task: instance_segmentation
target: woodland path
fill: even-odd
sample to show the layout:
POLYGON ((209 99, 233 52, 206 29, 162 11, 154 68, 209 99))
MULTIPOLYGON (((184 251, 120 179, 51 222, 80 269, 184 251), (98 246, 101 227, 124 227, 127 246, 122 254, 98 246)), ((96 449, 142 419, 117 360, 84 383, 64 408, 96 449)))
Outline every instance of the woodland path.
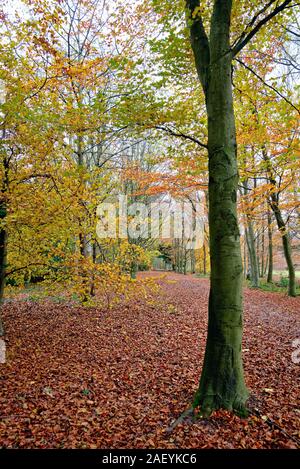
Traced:
POLYGON ((190 404, 198 382, 204 350, 207 320, 206 316, 209 287, 208 280, 171 273, 157 273, 145 274, 160 277, 161 293, 154 304, 147 304, 144 300, 107 312, 89 308, 79 308, 74 304, 25 301, 13 301, 5 303, 3 313, 7 334, 8 359, 6 364, 0 364, 0 447, 25 448, 294 448, 300 439, 299 364, 292 362, 293 341, 300 336, 300 297, 290 298, 282 294, 245 289, 245 331, 243 344, 246 380, 251 392, 250 404, 259 411, 245 421, 222 411, 217 412, 208 420, 181 423, 170 433, 166 432, 170 425, 190 404))

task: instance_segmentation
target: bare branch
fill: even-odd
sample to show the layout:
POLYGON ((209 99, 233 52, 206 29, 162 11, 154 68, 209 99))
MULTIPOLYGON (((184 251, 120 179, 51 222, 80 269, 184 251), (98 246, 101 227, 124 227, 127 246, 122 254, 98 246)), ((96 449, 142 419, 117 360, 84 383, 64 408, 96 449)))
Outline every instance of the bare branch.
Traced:
POLYGON ((260 76, 250 67, 244 63, 244 62, 239 59, 236 58, 234 59, 248 70, 266 86, 272 90, 299 113, 297 114, 300 114, 300 109, 299 109, 285 96, 274 87, 268 83, 260 76))
POLYGON ((207 145, 200 141, 195 137, 188 135, 185 134, 180 131, 174 131, 171 129, 167 127, 163 127, 163 126, 158 125, 154 127, 157 129, 168 133, 173 136, 183 138, 191 141, 195 143, 203 148, 207 149, 208 147, 207 145))
MULTIPOLYGON (((232 49, 233 57, 237 55, 247 44, 260 30, 267 23, 278 14, 283 11, 290 6, 293 0, 286 0, 281 4, 276 6, 272 12, 271 12, 257 23, 251 31, 247 34, 243 33, 240 38, 232 49)), ((266 9, 274 2, 269 2, 266 9)), ((253 20, 250 23, 251 26, 253 20)), ((260 13, 256 16, 258 17, 260 13)), ((257 19, 254 19, 254 23, 255 21, 257 19)))
POLYGON ((37 266, 41 266, 49 268, 53 270, 58 270, 58 267, 55 267, 45 263, 39 262, 35 262, 37 263, 30 263, 25 266, 13 269, 5 273, 5 277, 7 277, 17 272, 28 269, 30 267, 37 266))

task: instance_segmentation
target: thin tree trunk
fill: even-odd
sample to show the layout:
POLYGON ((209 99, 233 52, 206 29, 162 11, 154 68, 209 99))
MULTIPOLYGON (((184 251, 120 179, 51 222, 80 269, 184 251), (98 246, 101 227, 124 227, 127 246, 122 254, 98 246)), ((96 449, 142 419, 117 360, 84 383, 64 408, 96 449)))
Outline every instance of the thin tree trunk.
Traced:
MULTIPOLYGON (((244 275, 244 279, 246 276, 246 243, 244 238, 243 251, 243 263, 244 275)), ((246 234, 245 232, 245 236, 246 238, 246 234)))
POLYGON ((268 270, 269 258, 269 254, 267 251, 266 256, 264 269, 264 273, 263 277, 265 278, 267 275, 268 270))
MULTIPOLYGON (((3 301, 5 282, 6 265, 7 253, 7 232, 3 227, 0 231, 0 314, 1 310, 3 301)), ((2 203, 0 207, 0 219, 2 222, 6 215, 6 209, 5 204, 2 203)), ((4 326, 2 320, 1 313, 0 315, 0 336, 4 336, 4 326)))
POLYGON ((257 231, 256 240, 255 244, 256 250, 257 267, 258 273, 258 277, 260 273, 260 234, 258 229, 257 231))
POLYGON ((246 230, 246 239, 248 248, 250 265, 250 275, 251 285, 254 289, 259 287, 259 271, 257 259, 257 253, 256 249, 254 233, 252 221, 251 222, 248 218, 248 226, 246 230))
POLYGON ((265 265, 265 231, 264 222, 263 224, 262 234, 261 241, 261 266, 260 277, 262 278, 264 277, 265 265))
POLYGON ((174 241, 174 269, 177 274, 179 270, 179 255, 178 244, 179 242, 176 238, 174 241))
POLYGON ((187 251, 186 247, 183 247, 184 252, 183 261, 183 272, 185 276, 187 273, 187 251))
MULTIPOLYGON (((6 275, 7 255, 7 231, 4 225, 7 214, 7 201, 6 199, 9 181, 9 161, 5 156, 3 162, 4 175, 2 183, 1 193, 0 200, 0 220, 1 224, 0 235, 0 336, 3 336, 5 333, 1 312, 4 294, 5 282, 6 275)), ((5 136, 5 131, 3 131, 3 139, 5 136)))
POLYGON ((293 262, 292 255, 292 251, 287 225, 284 220, 282 214, 281 210, 279 206, 279 201, 280 191, 279 193, 273 170, 271 161, 268 155, 265 146, 262 149, 263 158, 267 164, 267 173, 269 181, 273 188, 270 193, 270 197, 269 204, 272 210, 276 220, 277 225, 282 237, 282 242, 284 254, 287 265, 289 276, 288 295, 292 297, 296 297, 296 285, 295 268, 293 262))
POLYGON ((284 221, 276 199, 276 194, 271 195, 272 200, 271 207, 273 211, 277 224, 277 225, 282 237, 282 242, 284 254, 286 260, 289 276, 288 295, 292 297, 296 297, 296 283, 295 270, 292 258, 292 252, 290 240, 286 224, 284 221))
MULTIPOLYGON (((258 258, 255 240, 252 217, 252 209, 251 212, 246 211, 246 221, 247 227, 246 225, 245 233, 248 251, 249 265, 251 286, 254 288, 259 288, 259 267, 258 258)), ((249 192, 248 182, 246 179, 244 182, 244 196, 247 196, 249 192)))
POLYGON ((268 211, 268 269, 267 282, 272 284, 273 280, 273 246, 272 223, 271 214, 269 210, 268 211))
POLYGON ((195 249, 193 249, 195 248, 191 249, 191 255, 190 253, 191 261, 191 273, 194 274, 195 274, 195 249))
MULTIPOLYGON (((81 271, 82 283, 82 288, 81 301, 86 302, 89 298, 91 292, 89 274, 88 276, 87 272, 82 272, 80 264, 79 268, 81 271)), ((79 235, 79 252, 82 257, 87 257, 87 242, 85 234, 81 231, 82 227, 82 223, 79 219, 79 227, 80 231, 78 237, 79 235)), ((84 165, 84 156, 82 147, 83 143, 83 139, 80 134, 77 138, 77 165, 80 172, 84 165)), ((80 173, 80 179, 82 184, 84 184, 82 177, 82 173, 80 173)))
MULTIPOLYGON (((97 246, 95 241, 93 241, 92 244, 92 256, 93 264, 97 263, 96 262, 97 254, 97 246)), ((95 291, 95 277, 93 272, 91 278, 90 296, 93 297, 94 297, 96 292, 95 291)))
POLYGON ((191 0, 186 3, 190 9, 191 31, 191 42, 198 72, 205 94, 208 119, 209 187, 209 217, 210 239, 211 277, 209 303, 209 320, 205 356, 199 387, 194 400, 194 406, 200 406, 203 415, 209 415, 214 409, 225 408, 241 413, 245 412, 245 404, 248 394, 244 381, 241 348, 242 338, 242 291, 243 271, 240 242, 240 236, 237 217, 237 188, 238 180, 236 135, 232 93, 231 67, 232 57, 230 53, 229 35, 232 0, 215 1, 211 22, 210 39, 209 44, 202 23, 198 17, 193 22, 193 11, 200 3, 191 0))

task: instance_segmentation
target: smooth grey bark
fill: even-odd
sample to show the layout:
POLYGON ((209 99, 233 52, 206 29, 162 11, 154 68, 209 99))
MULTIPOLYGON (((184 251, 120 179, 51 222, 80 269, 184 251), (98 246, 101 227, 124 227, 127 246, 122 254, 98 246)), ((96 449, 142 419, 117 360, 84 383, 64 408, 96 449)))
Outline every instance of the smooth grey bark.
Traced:
POLYGON ((246 280, 247 276, 247 243, 246 238, 244 242, 243 257, 244 274, 244 277, 246 280))
POLYGON ((257 262, 258 274, 259 276, 260 268, 260 261, 259 252, 260 248, 259 250, 260 244, 260 234, 258 230, 256 237, 256 254, 257 262))
POLYGON ((258 268, 257 255, 255 243, 255 239, 253 225, 251 220, 247 220, 248 225, 245 232, 249 258, 250 270, 250 277, 251 285, 254 289, 259 287, 259 275, 258 268))
MULTIPOLYGON (((93 241, 92 244, 92 259, 94 264, 96 264, 97 258, 97 246, 95 241, 93 241)), ((90 292, 90 296, 93 297, 94 297, 96 292, 95 291, 95 278, 94 274, 92 274, 91 281, 90 292)))
POLYGON ((265 269, 265 228, 263 225, 261 240, 261 259, 260 266, 261 264, 260 277, 262 278, 264 277, 265 269))
MULTIPOLYGON (((251 285, 254 289, 259 287, 259 266, 258 262, 254 230, 253 225, 253 217, 251 212, 247 211, 245 216, 246 220, 245 221, 247 225, 245 229, 246 242, 248 251, 250 277, 251 285)), ((248 185, 248 181, 246 179, 243 183, 244 192, 244 196, 247 196, 250 190, 248 185)))
POLYGON ((195 272, 196 260, 195 255, 195 251, 196 250, 192 249, 189 251, 190 263, 190 273, 194 274, 195 272))
MULTIPOLYGON (((3 227, 0 231, 0 311, 1 313, 1 308, 3 301, 5 282, 6 267, 7 251, 7 232, 3 227)), ((0 216, 1 222, 6 216, 6 209, 4 204, 1 204, 0 209, 0 216)), ((1 315, 0 313, 0 336, 4 336, 4 327, 1 315)))
POLYGON ((214 409, 223 408, 241 413, 245 413, 245 405, 248 395, 244 380, 241 349, 242 337, 242 289, 243 271, 237 213, 237 187, 238 181, 237 152, 235 122, 233 106, 231 69, 232 59, 229 42, 230 22, 232 4, 231 0, 216 0, 214 4, 209 41, 206 35, 201 18, 198 14, 193 16, 194 9, 199 5, 199 1, 190 0, 186 2, 190 12, 189 17, 191 43, 194 54, 197 71, 205 94, 208 123, 209 187, 209 219, 210 241, 211 277, 209 304, 209 320, 205 356, 199 387, 194 400, 194 407, 199 406, 203 415, 209 415, 214 409))

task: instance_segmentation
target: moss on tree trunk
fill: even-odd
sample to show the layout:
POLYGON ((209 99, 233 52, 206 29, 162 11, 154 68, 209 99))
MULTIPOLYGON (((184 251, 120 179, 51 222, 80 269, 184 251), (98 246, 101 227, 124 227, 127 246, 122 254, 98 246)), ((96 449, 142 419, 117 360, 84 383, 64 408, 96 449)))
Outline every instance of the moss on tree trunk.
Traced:
MULTIPOLYGON (((199 387, 194 400, 194 406, 200 406, 202 414, 209 415, 213 410, 221 408, 233 410, 238 413, 245 413, 245 405, 248 395, 244 380, 241 348, 242 342, 242 290, 243 272, 240 242, 240 236, 237 217, 237 188, 238 180, 236 134, 232 92, 232 58, 229 41, 230 21, 232 2, 226 0, 222 2, 218 0, 214 2, 209 41, 205 33, 201 18, 197 18, 191 25, 191 41, 198 73, 205 95, 208 120, 209 191, 209 219, 210 241, 211 278, 209 305, 209 318, 205 357, 199 387)), ((186 2, 190 8, 192 19, 194 9, 200 3, 195 1, 186 2)))

